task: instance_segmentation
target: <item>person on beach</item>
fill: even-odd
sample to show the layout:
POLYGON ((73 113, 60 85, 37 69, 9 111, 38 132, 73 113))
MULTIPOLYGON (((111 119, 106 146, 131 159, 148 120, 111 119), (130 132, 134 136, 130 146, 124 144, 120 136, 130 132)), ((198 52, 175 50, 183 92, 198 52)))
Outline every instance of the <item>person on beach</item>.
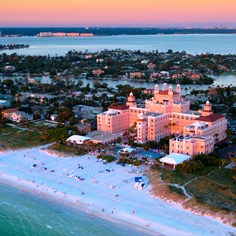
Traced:
POLYGON ((21 192, 22 194, 26 193, 26 190, 22 190, 21 192))

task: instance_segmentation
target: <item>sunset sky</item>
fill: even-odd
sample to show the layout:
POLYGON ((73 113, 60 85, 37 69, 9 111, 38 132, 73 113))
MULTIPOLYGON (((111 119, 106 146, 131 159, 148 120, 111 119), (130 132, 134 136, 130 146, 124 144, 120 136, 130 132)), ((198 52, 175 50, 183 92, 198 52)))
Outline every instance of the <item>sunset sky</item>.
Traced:
POLYGON ((148 26, 152 27, 157 26, 200 26, 221 25, 236 26, 236 0, 149 0, 1 0, 0 5, 0 26, 88 26, 148 26))

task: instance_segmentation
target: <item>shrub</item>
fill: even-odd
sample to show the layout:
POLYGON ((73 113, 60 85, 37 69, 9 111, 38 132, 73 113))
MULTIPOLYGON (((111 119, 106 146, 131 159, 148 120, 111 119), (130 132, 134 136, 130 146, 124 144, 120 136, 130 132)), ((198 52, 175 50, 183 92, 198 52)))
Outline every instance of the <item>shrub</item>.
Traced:
POLYGON ((105 156, 102 158, 108 162, 113 162, 115 159, 115 157, 110 155, 106 156, 105 156))
POLYGON ((201 171, 201 170, 205 168, 204 167, 203 163, 199 160, 191 160, 193 161, 189 161, 185 163, 178 165, 176 168, 177 171, 187 173, 189 174, 201 171))
POLYGON ((182 196, 184 196, 184 193, 182 189, 175 186, 169 185, 168 186, 170 191, 173 192, 174 192, 182 196))
POLYGON ((115 157, 110 155, 98 155, 97 158, 100 159, 106 160, 107 162, 111 162, 115 160, 115 157))

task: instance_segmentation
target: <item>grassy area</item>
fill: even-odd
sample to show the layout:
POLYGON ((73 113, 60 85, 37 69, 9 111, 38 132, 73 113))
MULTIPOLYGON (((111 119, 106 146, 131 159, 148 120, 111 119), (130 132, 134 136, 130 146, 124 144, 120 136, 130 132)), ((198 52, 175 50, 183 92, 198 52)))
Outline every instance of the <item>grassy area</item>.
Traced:
POLYGON ((16 149, 29 147, 41 145, 46 143, 44 142, 42 142, 38 133, 37 132, 27 131, 19 131, 18 129, 10 127, 5 127, 1 129, 0 134, 0 149, 4 150, 9 149, 16 149))
POLYGON ((153 195, 158 197, 164 200, 170 200, 174 202, 181 202, 186 199, 185 195, 184 195, 182 190, 174 186, 170 186, 163 183, 164 182, 160 180, 160 176, 159 176, 161 173, 154 171, 150 169, 150 170, 145 172, 145 174, 149 179, 152 187, 151 192, 153 195))
POLYGON ((168 187, 171 193, 174 193, 172 192, 179 194, 177 195, 185 196, 183 190, 179 188, 174 186, 168 185, 168 187))
POLYGON ((13 127, 7 126, 5 127, 0 129, 0 136, 5 135, 9 133, 15 133, 19 131, 18 129, 13 127))
POLYGON ((179 188, 167 184, 177 184, 181 186, 188 183, 185 187, 188 194, 192 196, 192 199, 184 203, 184 207, 192 210, 201 214, 211 214, 217 217, 221 217, 224 221, 233 225, 236 224, 236 184, 233 180, 233 176, 234 174, 232 170, 223 168, 222 170, 217 167, 208 167, 209 174, 197 173, 192 174, 182 173, 177 171, 163 170, 159 170, 157 172, 170 191, 170 193, 175 195, 176 199, 176 194, 182 197, 184 192, 179 188), (193 182, 187 183, 192 180, 193 182))
POLYGON ((236 212, 236 185, 233 181, 233 172, 228 169, 220 169, 216 168, 208 175, 190 174, 184 173, 180 173, 176 171, 162 170, 158 170, 161 174, 162 180, 166 183, 177 184, 182 186, 191 180, 195 179, 194 181, 186 185, 186 189, 189 194, 194 198, 195 198, 197 202, 204 203, 211 206, 215 207, 221 210, 234 211, 236 212))
POLYGON ((192 174, 188 174, 175 171, 171 171, 166 169, 161 169, 157 171, 160 173, 161 178, 164 182, 174 184, 183 185, 189 181, 196 177, 196 175, 192 174))
POLYGON ((236 75, 236 72, 226 72, 221 75, 236 75))
POLYGON ((225 169, 220 170, 215 169, 209 176, 204 176, 192 182, 188 185, 186 187, 187 192, 193 196, 197 202, 209 205, 209 206, 220 210, 224 210, 230 212, 236 212, 236 184, 232 180, 233 174, 231 170, 225 169))
POLYGON ((43 121, 40 121, 36 122, 30 122, 28 125, 29 128, 36 128, 40 129, 46 127, 55 127, 56 125, 52 123, 48 123, 43 121))

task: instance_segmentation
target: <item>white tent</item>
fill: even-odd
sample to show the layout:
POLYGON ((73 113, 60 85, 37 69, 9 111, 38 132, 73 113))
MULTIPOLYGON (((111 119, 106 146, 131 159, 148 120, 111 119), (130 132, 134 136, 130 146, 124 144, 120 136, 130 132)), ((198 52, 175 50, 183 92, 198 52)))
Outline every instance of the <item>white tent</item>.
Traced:
POLYGON ((79 144, 83 144, 83 142, 87 140, 91 140, 91 138, 89 137, 78 135, 73 135, 67 139, 66 142, 74 143, 79 144))
POLYGON ((130 147, 127 147, 122 149, 118 152, 123 153, 130 153, 136 150, 130 147))
POLYGON ((162 162, 162 165, 166 164, 171 165, 173 165, 173 169, 175 169, 176 165, 177 165, 186 161, 192 158, 190 157, 192 156, 186 155, 185 155, 177 153, 173 153, 171 154, 166 156, 160 159, 159 161, 162 162))

